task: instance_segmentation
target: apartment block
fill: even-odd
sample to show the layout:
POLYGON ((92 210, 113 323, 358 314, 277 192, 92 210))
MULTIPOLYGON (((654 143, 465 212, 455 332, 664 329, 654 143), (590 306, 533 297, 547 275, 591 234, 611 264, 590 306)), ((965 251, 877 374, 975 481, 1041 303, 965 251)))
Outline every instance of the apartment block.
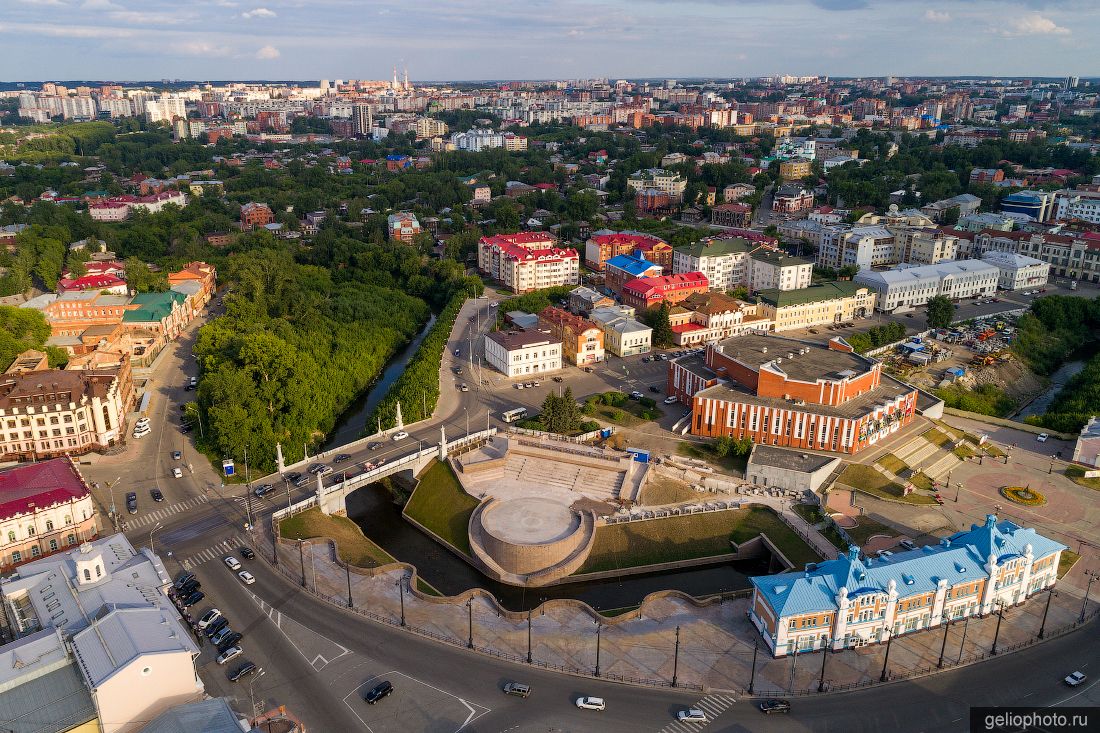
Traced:
POLYGON ((747 286, 753 292, 770 289, 793 290, 807 287, 812 283, 813 261, 789 255, 782 251, 762 248, 757 248, 749 254, 747 286))
POLYGON ((884 271, 863 270, 856 275, 854 281, 877 291, 876 309, 885 312, 890 312, 898 308, 909 308, 926 304, 933 297, 940 295, 956 300, 977 296, 995 295, 1000 274, 997 267, 992 264, 977 260, 963 260, 915 267, 902 266, 897 269, 884 271))
POLYGON ((561 285, 576 285, 579 281, 579 255, 575 250, 555 248, 556 240, 548 234, 537 232, 525 232, 484 237, 479 241, 478 250, 479 269, 517 293, 561 285))
POLYGON ((773 323, 773 330, 777 332, 852 321, 867 317, 874 311, 877 294, 872 288, 848 281, 838 281, 796 290, 765 290, 757 293, 759 314, 773 323))
POLYGON ((590 320, 574 315, 564 310, 551 306, 546 308, 538 314, 539 329, 548 331, 552 338, 560 341, 562 345, 562 355, 565 360, 578 366, 590 365, 603 361, 605 357, 604 350, 603 331, 590 320))
POLYGON ((509 378, 513 378, 557 372, 562 369, 562 346, 560 342, 552 338, 548 332, 535 329, 520 331, 495 331, 488 334, 485 339, 485 357, 489 365, 509 378))

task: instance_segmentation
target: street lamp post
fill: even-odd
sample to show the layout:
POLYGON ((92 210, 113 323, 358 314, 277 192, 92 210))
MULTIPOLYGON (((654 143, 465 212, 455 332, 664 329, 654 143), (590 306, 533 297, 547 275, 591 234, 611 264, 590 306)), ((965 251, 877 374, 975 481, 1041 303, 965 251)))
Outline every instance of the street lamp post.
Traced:
POLYGON ((473 638, 473 620, 472 597, 466 603, 469 612, 468 619, 468 641, 467 648, 474 649, 473 638))
POLYGON ((672 687, 676 688, 678 677, 678 657, 680 645, 680 626, 677 626, 675 630, 674 664, 673 676, 672 679, 672 687))
POLYGON ((1056 592, 1052 589, 1048 591, 1048 596, 1043 615, 1040 629, 1038 633, 1038 639, 1044 639, 1045 625, 1052 599, 1056 592))
POLYGON ((113 481, 107 484, 110 491, 111 501, 111 516, 114 528, 117 533, 118 530, 118 515, 114 497, 114 487, 121 479, 121 475, 113 481))
POLYGON ((348 562, 344 562, 345 566, 347 582, 348 596, 348 607, 353 609, 353 597, 350 574, 350 565, 348 562))
POLYGON ((529 608, 527 622, 528 620, 527 648, 527 663, 531 665, 532 661, 532 612, 529 608))
POLYGON ((1086 609, 1092 584, 1097 577, 1100 577, 1100 574, 1090 571, 1086 571, 1086 573, 1089 577, 1086 593, 1083 600, 1081 612, 1079 618, 1079 623, 1084 621, 1086 614, 1086 609))
POLYGON ((402 575, 397 582, 399 589, 400 613, 400 623, 402 627, 406 627, 406 621, 404 601, 404 587, 406 578, 406 574, 402 572, 402 575))
POLYGON ((464 406, 463 409, 465 414, 466 426, 466 436, 468 440, 470 434, 469 423, 469 413, 468 408, 464 406))
POLYGON ((154 555, 153 535, 156 531, 162 528, 163 524, 159 522, 149 531, 149 544, 150 552, 154 555))
POLYGON ((990 654, 993 655, 997 655, 997 645, 999 637, 999 632, 1003 618, 1003 612, 1005 603, 1002 599, 998 599, 997 605, 998 613, 998 618, 993 642, 990 654))
POLYGON ((964 629, 963 629, 959 655, 957 663, 961 663, 965 649, 965 645, 968 628, 968 624, 970 616, 968 614, 964 620, 964 629))
POLYGON ((602 624, 597 618, 596 623, 597 627, 596 642, 596 654, 595 677, 600 677, 600 658, 601 640, 602 624))
POLYGON ((945 610, 942 617, 942 620, 944 628, 944 634, 941 646, 941 651, 937 667, 943 669, 946 644, 949 630, 950 619, 945 610))
POLYGON ((298 542, 300 551, 301 573, 301 585, 304 589, 306 586, 306 576, 304 568, 304 557, 303 542, 300 538, 298 542))
POLYGON ((892 641, 894 634, 888 631, 888 638, 887 645, 884 657, 883 667, 880 676, 880 682, 885 682, 888 678, 888 663, 892 641))
POLYGON ((252 717, 256 716, 255 702, 253 690, 253 686, 256 681, 266 673, 261 667, 252 678, 249 683, 250 700, 252 717))
POLYGON ((827 658, 831 646, 827 638, 822 650, 822 663, 818 688, 818 692, 821 693, 825 691, 824 678, 827 658))
POLYGON ((754 693, 754 684, 756 664, 757 660, 758 648, 759 645, 757 640, 754 640, 754 646, 753 655, 748 692, 750 695, 754 693))

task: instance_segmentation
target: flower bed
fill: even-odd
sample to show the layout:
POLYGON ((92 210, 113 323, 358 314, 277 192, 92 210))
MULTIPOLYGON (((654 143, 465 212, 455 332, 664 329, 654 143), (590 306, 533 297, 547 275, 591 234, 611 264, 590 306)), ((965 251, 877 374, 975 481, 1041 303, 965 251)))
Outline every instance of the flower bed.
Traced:
POLYGON ((1028 487, 1021 487, 1007 486, 1000 489, 1000 494, 1005 498, 1017 504, 1028 506, 1041 506, 1046 504, 1046 500, 1043 494, 1028 487))

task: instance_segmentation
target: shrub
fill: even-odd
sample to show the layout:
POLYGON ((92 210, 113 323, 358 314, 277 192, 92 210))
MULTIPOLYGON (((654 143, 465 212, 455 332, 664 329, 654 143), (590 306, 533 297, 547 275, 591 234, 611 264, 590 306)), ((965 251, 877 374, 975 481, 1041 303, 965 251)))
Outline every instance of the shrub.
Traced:
POLYGON ((614 421, 620 421, 624 419, 625 415, 624 411, 620 409, 612 409, 609 414, 609 418, 614 421))
POLYGON ((642 397, 639 401, 641 406, 647 408, 652 408, 656 406, 656 401, 649 397, 642 397))
POLYGON ((594 431, 600 429, 600 426, 598 422, 589 420, 581 423, 580 428, 581 432, 585 433, 594 431))

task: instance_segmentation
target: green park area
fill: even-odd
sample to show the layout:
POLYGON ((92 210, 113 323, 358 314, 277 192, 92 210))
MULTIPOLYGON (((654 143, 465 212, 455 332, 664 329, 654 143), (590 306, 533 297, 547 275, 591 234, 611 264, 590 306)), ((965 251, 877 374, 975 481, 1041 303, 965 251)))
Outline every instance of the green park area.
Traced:
POLYGON ((330 538, 336 541, 340 559, 349 564, 360 567, 376 567, 397 562, 394 558, 364 535, 359 527, 351 520, 345 517, 323 514, 319 508, 316 507, 282 520, 280 524, 280 534, 282 538, 292 540, 307 540, 315 538, 330 538))
POLYGON ((1096 477, 1092 478, 1084 478, 1085 469, 1079 466, 1071 465, 1066 468, 1065 475, 1079 485, 1096 490, 1100 490, 1100 478, 1096 477))
POLYGON ((417 486, 405 507, 404 514, 467 556, 471 555, 468 531, 470 517, 479 502, 464 491, 450 466, 436 461, 421 475, 417 486))
POLYGON ((922 505, 935 503, 935 498, 914 492, 904 496, 904 489, 902 485, 891 481, 883 474, 871 467, 858 464, 852 464, 838 477, 837 482, 876 497, 906 503, 922 505))
POLYGON ((756 506, 737 510, 712 512, 597 527, 594 546, 588 559, 577 574, 612 570, 723 555, 733 552, 731 542, 739 544, 763 534, 797 567, 822 559, 769 508, 756 506))

